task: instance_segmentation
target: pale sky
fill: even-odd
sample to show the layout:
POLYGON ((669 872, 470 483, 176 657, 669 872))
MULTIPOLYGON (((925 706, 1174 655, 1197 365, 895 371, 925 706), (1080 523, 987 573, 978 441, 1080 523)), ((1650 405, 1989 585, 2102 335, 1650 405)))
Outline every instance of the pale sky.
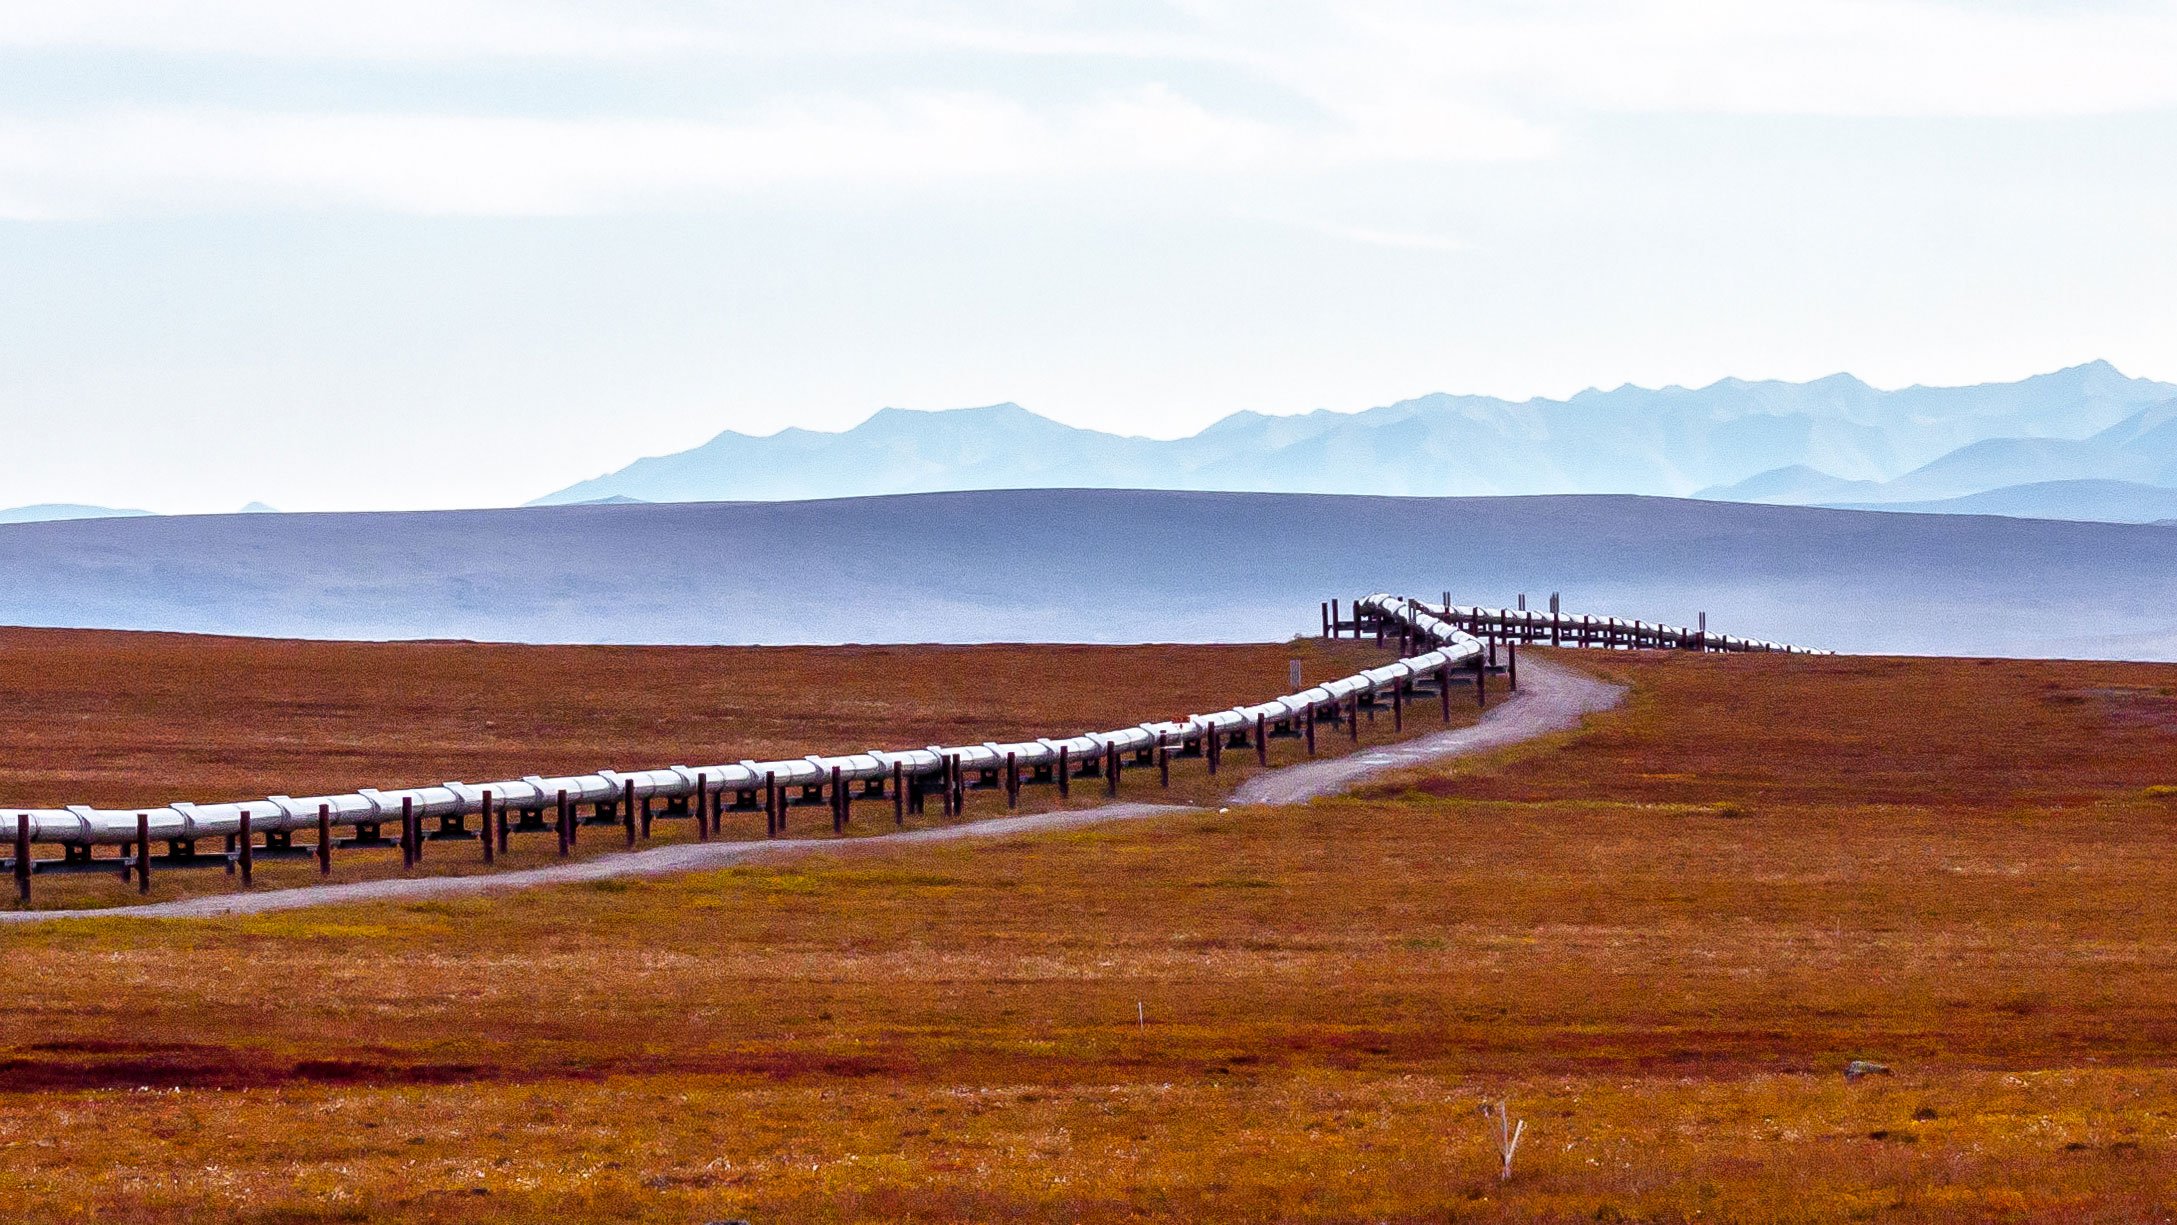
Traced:
POLYGON ((1009 400, 1075 425, 1173 437, 1234 410, 1360 409, 1433 391, 1562 396, 1586 387, 1855 373, 1881 386, 2008 379, 2104 356, 2134 375, 2177 376, 2177 3, 1863 0, 1291 2, 553 3, 548 0, 55 0, 0 0, 0 404, 13 457, 0 505, 72 500, 174 512, 233 509, 255 498, 289 510, 505 505, 729 429, 845 428, 885 405, 936 409, 1009 400))

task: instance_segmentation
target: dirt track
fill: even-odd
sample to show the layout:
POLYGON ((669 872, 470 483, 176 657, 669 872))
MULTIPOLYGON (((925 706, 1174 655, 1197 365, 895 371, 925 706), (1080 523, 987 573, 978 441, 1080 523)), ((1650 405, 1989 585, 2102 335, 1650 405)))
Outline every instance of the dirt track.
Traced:
MULTIPOLYGON (((1055 830, 1190 811, 1183 806, 1120 802, 1087 810, 1024 815, 868 837, 737 841, 669 845, 546 867, 483 875, 374 880, 195 898, 117 909, 0 912, 0 921, 17 922, 89 918, 196 918, 259 913, 341 903, 473 895, 495 891, 630 876, 662 875, 799 856, 1055 830)), ((1561 666, 1532 659, 1524 666, 1520 691, 1487 712, 1477 724, 1342 757, 1300 763, 1253 776, 1232 796, 1232 804, 1296 804, 1336 792, 1377 773, 1492 749, 1576 726, 1585 715, 1617 705, 1623 688, 1561 666)))
POLYGON ((1232 804, 1295 804, 1340 791, 1365 778, 1391 770, 1484 751, 1576 726, 1585 715, 1614 707, 1622 698, 1623 688, 1530 656, 1522 671, 1523 686, 1513 698, 1492 709, 1476 724, 1345 756, 1305 762, 1255 775, 1235 790, 1232 804))

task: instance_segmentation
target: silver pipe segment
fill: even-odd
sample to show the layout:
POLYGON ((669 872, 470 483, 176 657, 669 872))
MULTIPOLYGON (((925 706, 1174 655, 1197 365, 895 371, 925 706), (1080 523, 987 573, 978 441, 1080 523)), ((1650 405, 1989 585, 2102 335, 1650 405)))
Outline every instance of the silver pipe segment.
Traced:
MULTIPOLYGON (((965 770, 1002 769, 1009 754, 1020 767, 1054 766, 1063 747, 1071 760, 1087 764, 1113 748, 1125 752, 1189 745, 1203 737, 1301 718, 1454 666, 1470 665, 1488 649, 1466 626, 1490 631, 1601 628, 1692 641, 1699 630, 1575 614, 1439 605, 1378 592, 1356 602, 1354 610, 1397 621, 1425 648, 1410 657, 1250 705, 1062 738, 897 750, 872 749, 839 755, 645 769, 471 783, 460 781, 383 790, 363 786, 349 793, 200 804, 181 801, 140 809, 101 809, 78 805, 38 809, 0 809, 0 836, 11 834, 17 818, 27 818, 33 843, 113 844, 134 841, 141 813, 153 839, 179 841, 235 834, 246 811, 255 830, 314 829, 321 807, 333 826, 346 828, 398 820, 405 799, 417 818, 478 816, 487 792, 495 805, 518 810, 551 807, 564 795, 569 804, 616 803, 632 794, 639 799, 692 797, 699 781, 712 793, 759 790, 769 781, 781 787, 827 785, 835 768, 844 782, 888 779, 895 768, 917 780, 942 773, 953 758, 965 770)), ((1819 653, 1788 645, 1708 633, 1699 639, 1711 650, 1819 653)))

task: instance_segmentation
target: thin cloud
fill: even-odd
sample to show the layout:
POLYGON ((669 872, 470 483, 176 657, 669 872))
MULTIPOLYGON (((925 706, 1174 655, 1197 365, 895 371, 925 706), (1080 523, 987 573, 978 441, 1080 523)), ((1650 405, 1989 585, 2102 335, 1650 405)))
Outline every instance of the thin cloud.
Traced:
MULTIPOLYGON (((0 117, 0 215, 24 219, 206 210, 358 208, 421 213, 552 214, 704 207, 753 193, 813 184, 879 191, 991 181, 1161 192, 1192 176, 1318 176, 1367 167, 1551 158, 1582 124, 1604 115, 1681 113, 1860 117, 2098 115, 2177 106, 2177 4, 2027 10, 1900 0, 1565 0, 1542 6, 1400 0, 1272 5, 1201 0, 1137 7, 858 2, 578 5, 531 0, 391 0, 365 7, 270 0, 77 0, 73 4, 0 6, 0 49, 13 57, 106 51, 217 61, 231 57, 416 63, 398 106, 372 107, 365 93, 347 110, 98 108, 0 117), (470 61, 515 58, 561 61, 609 77, 672 59, 728 74, 749 57, 784 58, 797 85, 721 111, 538 116, 517 96, 496 112, 464 83, 465 113, 429 113, 432 74, 454 83, 470 61), (1021 60, 1092 63, 1091 85, 1053 85, 1021 60), (883 60, 882 86, 857 86, 871 60, 883 60)), ((1358 232, 1422 249, 1427 236, 1358 232)))
MULTIPOLYGON (((732 120, 559 119, 393 114, 265 114, 243 111, 130 111, 0 124, 0 215, 31 219, 194 211, 355 208, 426 214, 562 215, 702 206, 754 193, 813 185, 876 190, 979 181, 1074 182, 1143 175, 1208 177, 1332 169, 1362 158, 1347 133, 1299 131, 1205 108, 1169 90, 1154 86, 1111 94, 1060 111, 1037 110, 991 94, 909 94, 877 101, 847 98, 781 103, 732 120)), ((1437 154, 1492 159, 1537 156, 1548 150, 1535 134, 1513 127, 1470 132, 1465 146, 1437 154)))

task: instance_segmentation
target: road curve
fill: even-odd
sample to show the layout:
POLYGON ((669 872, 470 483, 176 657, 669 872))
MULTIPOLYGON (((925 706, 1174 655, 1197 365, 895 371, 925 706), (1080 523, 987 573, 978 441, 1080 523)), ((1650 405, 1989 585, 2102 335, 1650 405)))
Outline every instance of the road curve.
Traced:
POLYGON ((1563 666, 1528 657, 1521 665, 1521 688, 1507 700, 1488 710, 1476 724, 1340 757, 1313 760, 1261 773, 1247 779, 1235 792, 1229 803, 1274 805, 1295 804, 1341 791, 1368 777, 1401 768, 1472 754, 1577 726, 1586 715, 1615 707, 1622 699, 1624 688, 1563 666))
MULTIPOLYGON (((1087 809, 998 818, 858 838, 784 839, 675 844, 537 868, 480 875, 386 879, 211 896, 109 909, 0 912, 0 923, 90 918, 201 918, 263 913, 341 903, 471 896, 505 890, 633 876, 655 876, 805 856, 1056 830, 1200 810, 1181 806, 1128 802, 1087 809)), ((1254 775, 1236 791, 1229 804, 1288 805, 1339 792, 1374 774, 1493 749, 1577 726, 1586 715, 1611 708, 1623 699, 1623 688, 1560 665, 1530 658, 1522 663, 1522 689, 1486 712, 1477 724, 1341 757, 1304 762, 1254 775)))

